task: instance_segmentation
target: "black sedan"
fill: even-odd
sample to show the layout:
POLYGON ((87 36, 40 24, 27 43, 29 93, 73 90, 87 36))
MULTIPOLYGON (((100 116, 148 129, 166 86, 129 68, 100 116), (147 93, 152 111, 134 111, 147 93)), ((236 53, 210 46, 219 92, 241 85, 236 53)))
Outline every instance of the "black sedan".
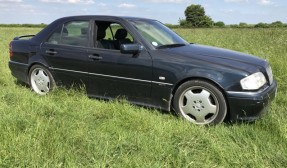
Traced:
POLYGON ((47 94, 57 86, 85 85, 88 96, 97 98, 112 99, 121 96, 133 103, 168 111, 172 110, 194 124, 219 124, 228 116, 230 120, 254 120, 261 116, 275 96, 277 88, 276 82, 273 78, 271 67, 266 61, 254 56, 228 50, 195 44, 190 44, 157 20, 129 17, 101 16, 74 16, 59 19, 53 22, 36 35, 29 35, 17 37, 10 43, 10 57, 9 66, 13 75, 19 80, 28 83, 35 92, 41 95, 47 94))

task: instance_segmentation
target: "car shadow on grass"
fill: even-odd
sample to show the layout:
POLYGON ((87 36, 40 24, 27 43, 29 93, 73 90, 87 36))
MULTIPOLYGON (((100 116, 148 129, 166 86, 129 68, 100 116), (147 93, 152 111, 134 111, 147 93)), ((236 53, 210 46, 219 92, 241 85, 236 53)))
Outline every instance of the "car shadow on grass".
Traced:
POLYGON ((30 86, 28 84, 24 82, 19 80, 15 80, 14 83, 18 86, 22 86, 26 88, 30 88, 30 86))

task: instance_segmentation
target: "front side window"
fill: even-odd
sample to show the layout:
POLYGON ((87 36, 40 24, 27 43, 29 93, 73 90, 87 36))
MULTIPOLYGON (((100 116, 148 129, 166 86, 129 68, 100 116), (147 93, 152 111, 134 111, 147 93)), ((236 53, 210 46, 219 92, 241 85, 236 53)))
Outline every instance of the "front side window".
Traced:
POLYGON ((57 29, 48 40, 47 42, 53 44, 62 44, 66 45, 83 46, 88 46, 89 40, 89 21, 71 21, 73 22, 69 22, 58 27, 57 29))
POLYGON ((95 25, 96 29, 95 36, 95 46, 96 48, 107 49, 116 50, 120 50, 120 46, 123 44, 127 44, 134 43, 134 39, 133 38, 130 34, 124 27, 117 23, 105 21, 96 21, 95 25))
POLYGON ((187 42, 174 32, 161 23, 157 21, 151 20, 130 20, 130 21, 142 36, 146 41, 154 46, 154 47, 159 48, 165 46, 171 46, 173 45, 176 46, 189 44, 187 42))

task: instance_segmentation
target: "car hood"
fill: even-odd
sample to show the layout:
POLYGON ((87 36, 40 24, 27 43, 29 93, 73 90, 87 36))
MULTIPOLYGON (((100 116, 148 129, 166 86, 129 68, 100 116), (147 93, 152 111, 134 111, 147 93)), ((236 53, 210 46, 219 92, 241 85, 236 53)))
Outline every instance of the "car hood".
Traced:
POLYGON ((180 60, 187 62, 188 58, 192 59, 201 60, 205 62, 209 62, 212 64, 223 65, 221 66, 229 67, 235 69, 239 69, 246 72, 253 72, 257 70, 265 67, 268 63, 264 60, 255 56, 250 55, 243 53, 225 49, 220 48, 201 45, 195 44, 189 44, 189 45, 178 47, 164 49, 164 53, 165 51, 169 56, 170 54, 177 57, 177 61, 180 60))

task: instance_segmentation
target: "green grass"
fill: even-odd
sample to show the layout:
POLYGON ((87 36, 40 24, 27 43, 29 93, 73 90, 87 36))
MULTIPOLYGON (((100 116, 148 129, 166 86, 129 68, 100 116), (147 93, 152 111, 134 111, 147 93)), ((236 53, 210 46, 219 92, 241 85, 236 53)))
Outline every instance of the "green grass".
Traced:
POLYGON ((164 114, 155 110, 138 107, 121 101, 113 102, 108 102, 90 99, 81 91, 59 89, 46 96, 39 96, 32 92, 28 88, 15 84, 15 80, 10 74, 7 64, 9 59, 8 46, 10 40, 15 36, 39 32, 40 28, 0 28, 0 49, 1 53, 0 72, 0 167, 209 167, 287 167, 287 97, 287 82, 286 78, 287 66, 287 29, 176 29, 177 32, 191 42, 227 48, 245 52, 259 56, 271 62, 275 78, 279 81, 278 95, 268 114, 253 124, 235 124, 231 125, 223 124, 212 127, 195 126, 170 114, 164 114))

